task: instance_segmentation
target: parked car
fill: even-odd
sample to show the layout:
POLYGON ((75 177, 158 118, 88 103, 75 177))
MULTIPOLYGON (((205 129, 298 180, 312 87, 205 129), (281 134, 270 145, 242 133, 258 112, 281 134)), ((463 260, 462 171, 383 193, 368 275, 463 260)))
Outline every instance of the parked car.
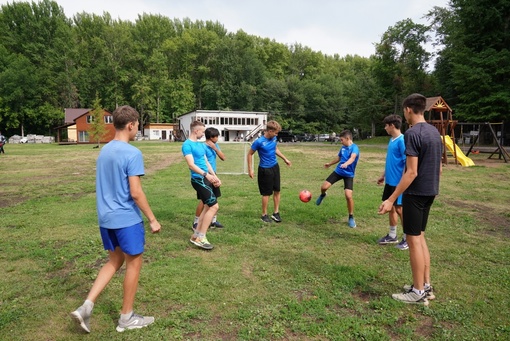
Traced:
POLYGON ((314 134, 304 133, 305 134, 300 134, 296 135, 296 140, 300 142, 310 142, 315 140, 315 136, 314 134))
POLYGON ((292 134, 292 132, 288 131, 283 131, 283 130, 279 132, 277 138, 279 142, 296 142, 297 140, 297 139, 296 135, 292 134))
POLYGON ((22 137, 19 141, 19 143, 28 143, 28 138, 26 137, 22 137))
POLYGON ((329 137, 330 138, 329 134, 319 134, 317 138, 318 143, 319 142, 322 142, 329 141, 329 137))

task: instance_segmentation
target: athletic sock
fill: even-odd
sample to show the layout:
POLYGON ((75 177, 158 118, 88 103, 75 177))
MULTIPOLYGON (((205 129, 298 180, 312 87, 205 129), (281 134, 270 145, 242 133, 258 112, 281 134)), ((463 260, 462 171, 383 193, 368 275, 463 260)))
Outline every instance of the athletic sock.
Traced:
POLYGON ((86 301, 85 299, 83 306, 87 308, 88 310, 92 310, 94 306, 94 302, 91 302, 93 301, 87 299, 86 301))
POLYGON ((215 223, 217 219, 217 218, 216 214, 213 218, 211 223, 215 223))
POLYGON ((396 226, 390 226, 389 229, 389 236, 392 238, 396 238, 397 236, 396 232, 397 228, 396 226))
POLYGON ((424 289, 429 289, 431 287, 430 283, 424 283, 424 289))
POLYGON ((194 224, 198 223, 199 219, 199 216, 195 216, 194 220, 194 224))
POLYGON ((423 290, 419 290, 413 287, 412 291, 413 289, 413 293, 414 292, 419 295, 420 295, 420 296, 424 294, 425 291, 423 290))
POLYGON ((121 320, 125 321, 129 320, 129 318, 133 315, 133 311, 130 312, 126 314, 121 314, 120 317, 121 320))

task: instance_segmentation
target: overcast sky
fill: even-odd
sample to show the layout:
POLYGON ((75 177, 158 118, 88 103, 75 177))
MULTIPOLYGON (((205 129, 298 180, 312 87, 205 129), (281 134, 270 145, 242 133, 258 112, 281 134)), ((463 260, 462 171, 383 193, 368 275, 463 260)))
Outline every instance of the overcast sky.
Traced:
MULTIPOLYGON (((139 14, 147 13, 163 15, 172 19, 210 20, 219 22, 230 32, 236 32, 241 29, 248 34, 273 39, 278 42, 286 44, 298 43, 329 55, 338 54, 342 56, 349 54, 367 57, 375 53, 374 44, 379 42, 383 33, 397 22, 409 18, 416 23, 428 23, 422 17, 435 6, 446 7, 449 0, 256 0, 86 0, 55 0, 63 8, 67 17, 72 18, 74 14, 82 12, 101 14, 107 12, 116 19, 135 21, 139 14)), ((0 4, 12 3, 13 1, 0 0, 0 4)))

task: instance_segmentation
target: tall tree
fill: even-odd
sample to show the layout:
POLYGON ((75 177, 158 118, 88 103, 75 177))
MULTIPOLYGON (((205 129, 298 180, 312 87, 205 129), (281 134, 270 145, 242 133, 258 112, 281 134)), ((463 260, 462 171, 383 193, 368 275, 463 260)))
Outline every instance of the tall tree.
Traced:
POLYGON ((91 113, 92 121, 90 124, 88 132, 89 132, 90 140, 93 140, 97 142, 97 147, 99 147, 101 141, 104 137, 106 133, 106 125, 104 119, 104 110, 101 105, 101 101, 97 94, 93 105, 93 109, 91 113))

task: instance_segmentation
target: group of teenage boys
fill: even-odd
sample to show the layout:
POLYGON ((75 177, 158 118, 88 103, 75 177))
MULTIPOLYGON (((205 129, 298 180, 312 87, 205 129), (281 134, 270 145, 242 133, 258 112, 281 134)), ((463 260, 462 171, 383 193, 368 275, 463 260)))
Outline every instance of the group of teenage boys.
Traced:
MULTIPOLYGON (((139 113, 130 106, 121 106, 113 112, 113 121, 116 132, 114 139, 103 147, 97 160, 96 176, 97 209, 100 232, 104 247, 108 252, 109 260, 100 270, 84 303, 71 314, 83 330, 90 333, 90 320, 96 299, 122 265, 126 263, 123 300, 117 331, 146 327, 154 322, 154 317, 142 316, 134 313, 133 306, 139 278, 145 244, 145 232, 142 213, 147 217, 152 233, 159 233, 161 226, 151 210, 141 185, 140 177, 144 175, 144 165, 141 151, 129 144, 138 133, 139 113)), ((410 127, 403 136, 400 132, 401 118, 394 114, 384 119, 385 129, 390 136, 385 171, 377 181, 378 185, 385 182, 379 214, 389 213, 390 232, 379 240, 379 244, 398 243, 396 232, 399 215, 402 221, 404 236, 403 240, 408 244, 413 281, 412 285, 405 285, 402 292, 391 296, 398 301, 428 305, 428 301, 435 298, 430 278, 430 256, 424 233, 426 228, 430 208, 439 190, 439 181, 441 170, 442 141, 437 129, 425 121, 423 114, 425 110, 426 98, 418 93, 407 97, 403 103, 404 116, 410 127)), ((225 157, 217 143, 219 132, 214 128, 205 129, 203 122, 195 121, 191 123, 189 138, 183 143, 182 152, 190 171, 191 183, 196 192, 199 203, 196 210, 190 242, 203 249, 209 250, 213 248, 206 236, 209 227, 224 227, 216 219, 221 182, 216 173, 216 156, 224 161, 225 157), (199 140, 206 134, 206 143, 199 140)), ((254 179, 253 156, 258 151, 259 161, 257 179, 262 201, 262 211, 261 220, 266 223, 282 221, 279 211, 280 197, 280 172, 277 157, 281 158, 287 166, 293 165, 278 148, 276 138, 282 127, 275 121, 268 121, 264 134, 254 141, 247 156, 249 177, 254 179), (273 198, 273 213, 269 216, 268 205, 271 194, 273 198)), ((357 227, 354 218, 353 181, 359 156, 359 148, 352 140, 351 131, 345 130, 339 136, 342 146, 335 158, 324 165, 325 169, 338 164, 322 185, 315 205, 320 205, 326 196, 328 189, 339 180, 344 181, 344 193, 347 203, 349 228, 357 227)))

